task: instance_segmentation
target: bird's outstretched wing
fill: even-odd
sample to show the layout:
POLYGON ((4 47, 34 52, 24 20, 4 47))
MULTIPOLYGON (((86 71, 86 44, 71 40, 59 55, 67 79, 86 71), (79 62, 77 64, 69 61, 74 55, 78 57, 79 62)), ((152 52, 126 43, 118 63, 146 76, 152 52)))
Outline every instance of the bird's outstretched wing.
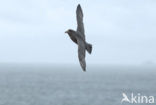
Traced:
POLYGON ((80 64, 83 70, 86 71, 86 67, 85 54, 85 45, 82 40, 78 40, 78 56, 80 64))
POLYGON ((84 40, 85 38, 85 33, 83 21, 83 12, 81 7, 80 4, 77 6, 76 14, 77 18, 77 31, 81 33, 81 36, 84 40))

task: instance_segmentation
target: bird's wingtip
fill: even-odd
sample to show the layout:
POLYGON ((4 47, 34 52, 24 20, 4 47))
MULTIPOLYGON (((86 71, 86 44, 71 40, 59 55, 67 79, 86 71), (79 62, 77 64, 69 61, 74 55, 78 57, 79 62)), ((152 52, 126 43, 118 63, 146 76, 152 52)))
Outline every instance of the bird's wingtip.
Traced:
POLYGON ((84 69, 83 72, 86 72, 86 69, 84 69))
POLYGON ((79 3, 77 7, 80 8, 81 8, 81 5, 79 3))
POLYGON ((82 68, 84 72, 86 72, 86 68, 82 68))

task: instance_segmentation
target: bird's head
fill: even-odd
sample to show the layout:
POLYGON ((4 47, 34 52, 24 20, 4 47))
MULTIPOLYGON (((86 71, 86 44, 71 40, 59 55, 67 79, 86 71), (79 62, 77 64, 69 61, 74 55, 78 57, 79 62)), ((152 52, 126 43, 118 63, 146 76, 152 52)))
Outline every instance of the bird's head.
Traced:
POLYGON ((74 31, 70 29, 69 28, 66 32, 65 30, 65 33, 70 34, 74 31))

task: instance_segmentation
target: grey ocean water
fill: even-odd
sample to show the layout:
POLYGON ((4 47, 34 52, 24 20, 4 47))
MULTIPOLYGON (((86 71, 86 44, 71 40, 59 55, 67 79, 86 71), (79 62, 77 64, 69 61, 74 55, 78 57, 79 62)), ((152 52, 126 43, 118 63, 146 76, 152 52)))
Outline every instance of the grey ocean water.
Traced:
MULTIPOLYGON (((0 105, 121 105, 122 93, 131 94, 132 92, 135 94, 140 93, 143 95, 152 95, 156 97, 156 68, 148 66, 149 67, 137 66, 115 66, 111 65, 107 66, 96 66, 88 68, 88 72, 82 72, 80 67, 60 65, 56 66, 48 65, 28 65, 20 64, 22 65, 10 64, 1 64, 0 67, 0 105)), ((122 103, 122 105, 128 105, 128 103, 122 103)), ((140 104, 143 105, 148 105, 146 104, 140 104)))

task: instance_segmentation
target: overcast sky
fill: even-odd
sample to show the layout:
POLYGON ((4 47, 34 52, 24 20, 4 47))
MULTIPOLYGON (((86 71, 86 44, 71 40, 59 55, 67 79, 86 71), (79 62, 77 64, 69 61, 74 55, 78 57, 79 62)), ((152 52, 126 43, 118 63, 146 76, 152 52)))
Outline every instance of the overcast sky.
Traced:
POLYGON ((76 29, 76 21, 75 12, 77 4, 80 3, 83 9, 84 15, 84 20, 86 35, 87 42, 92 43, 93 45, 93 50, 92 55, 87 54, 86 60, 88 64, 140 64, 148 62, 156 62, 156 0, 4 0, 0 2, 0 62, 7 62, 38 63, 36 62, 45 63, 55 63, 59 64, 66 63, 78 64, 77 51, 77 47, 64 32, 69 28, 76 29))

